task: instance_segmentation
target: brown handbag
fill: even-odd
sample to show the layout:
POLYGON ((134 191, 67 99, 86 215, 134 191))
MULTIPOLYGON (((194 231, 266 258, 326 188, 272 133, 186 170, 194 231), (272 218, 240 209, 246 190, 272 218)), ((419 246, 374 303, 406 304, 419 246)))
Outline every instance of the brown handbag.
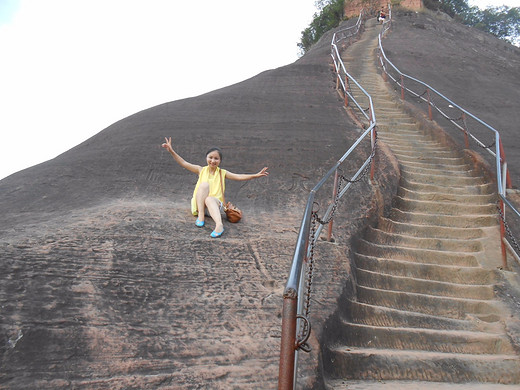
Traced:
POLYGON ((240 221, 242 217, 242 211, 230 202, 225 203, 225 199, 223 187, 223 179, 221 169, 220 171, 220 175, 221 181, 220 181, 222 193, 224 201, 224 211, 227 217, 228 221, 232 223, 236 223, 240 221))

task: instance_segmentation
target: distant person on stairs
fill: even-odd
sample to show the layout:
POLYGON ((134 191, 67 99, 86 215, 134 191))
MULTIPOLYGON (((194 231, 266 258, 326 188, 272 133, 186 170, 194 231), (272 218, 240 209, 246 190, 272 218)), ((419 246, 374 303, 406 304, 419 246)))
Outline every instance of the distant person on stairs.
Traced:
POLYGON ((385 13, 384 8, 381 8, 381 11, 379 12, 378 19, 379 22, 382 23, 384 22, 386 18, 386 14, 385 13))
POLYGON ((236 174, 220 168, 220 164, 222 160, 222 153, 219 148, 211 148, 206 154, 206 158, 207 166, 203 167, 186 161, 173 150, 170 138, 165 137, 165 141, 162 145, 173 157, 180 166, 198 175, 198 181, 194 190, 191 204, 192 214, 198 216, 196 220, 196 226, 201 227, 205 225, 206 208, 216 225, 214 231, 209 235, 213 238, 217 238, 221 236, 224 230, 221 212, 223 209, 225 186, 225 179, 240 181, 244 181, 266 176, 269 174, 267 166, 255 174, 236 174))

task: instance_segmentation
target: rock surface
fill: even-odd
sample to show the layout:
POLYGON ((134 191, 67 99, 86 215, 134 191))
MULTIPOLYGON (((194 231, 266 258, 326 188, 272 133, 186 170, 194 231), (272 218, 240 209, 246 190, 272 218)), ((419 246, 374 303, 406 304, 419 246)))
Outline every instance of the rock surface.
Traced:
MULTIPOLYGON (((360 134, 342 107, 331 71, 328 34, 304 57, 288 66, 268 71, 241 83, 194 98, 167 103, 125 118, 55 159, 0 180, 0 256, 2 267, 0 278, 0 387, 12 389, 178 389, 252 389, 277 387, 281 297, 308 191, 360 134), (211 227, 196 229, 188 204, 197 177, 181 169, 160 146, 165 136, 172 136, 174 148, 190 162, 204 164, 204 151, 216 144, 224 151, 223 167, 234 172, 255 172, 264 166, 270 166, 270 177, 244 183, 229 183, 227 197, 245 211, 245 218, 238 225, 225 224, 226 231, 221 240, 210 240, 211 227)), ((365 225, 367 212, 378 208, 371 202, 375 189, 365 182, 355 189, 347 204, 341 206, 342 219, 336 225, 337 244, 322 244, 324 261, 316 281, 334 280, 329 289, 317 293, 315 308, 324 318, 333 307, 347 270, 342 257, 348 250, 348 238, 365 225)), ((435 29, 417 29, 407 21, 415 16, 400 16, 388 41, 391 58, 410 59, 400 65, 411 74, 424 68, 413 59, 430 50, 431 85, 439 85, 447 74, 460 74, 456 64, 441 73, 435 62, 443 53, 438 46, 429 50, 402 38, 407 34, 418 39, 448 40, 463 53, 469 39, 481 36, 468 28, 464 39, 454 40, 435 29)), ((396 182, 391 162, 380 154, 383 168, 377 179, 379 196, 392 197, 396 182)), ((515 56, 518 51, 486 37, 480 44, 496 56, 515 56)), ((477 102, 485 89, 481 83, 465 93, 463 101, 477 102)), ((514 129, 506 126, 503 136, 511 138, 507 154, 518 156, 514 129)), ((491 105, 488 98, 482 116, 506 109, 506 104, 491 105)), ((506 60, 499 64, 512 72, 518 84, 518 66, 506 60)), ((489 72, 492 81, 510 85, 503 73, 489 72)), ((476 55, 478 68, 486 72, 492 64, 476 55)), ((515 118, 519 111, 509 107, 507 115, 497 114, 496 119, 515 118)), ((449 21, 451 29, 461 28, 449 21)))

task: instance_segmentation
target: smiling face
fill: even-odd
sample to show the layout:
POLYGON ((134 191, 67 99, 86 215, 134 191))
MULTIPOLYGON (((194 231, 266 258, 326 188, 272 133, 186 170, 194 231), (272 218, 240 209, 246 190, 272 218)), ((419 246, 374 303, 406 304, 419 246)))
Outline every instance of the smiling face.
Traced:
POLYGON ((209 152, 206 157, 208 166, 210 166, 210 168, 215 169, 218 167, 221 161, 221 157, 218 151, 216 150, 209 152))

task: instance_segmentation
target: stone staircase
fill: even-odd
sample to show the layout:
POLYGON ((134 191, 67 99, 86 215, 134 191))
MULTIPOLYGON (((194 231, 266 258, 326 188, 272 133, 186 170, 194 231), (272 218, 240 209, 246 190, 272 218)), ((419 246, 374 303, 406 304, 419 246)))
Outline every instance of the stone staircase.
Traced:
POLYGON ((377 226, 368 229, 355 248, 356 297, 341 308, 340 339, 323 348, 323 363, 327 389, 368 389, 378 388, 421 389, 470 388, 475 389, 520 388, 520 359, 506 332, 501 319, 510 314, 495 296, 494 285, 496 278, 495 268, 501 264, 499 245, 495 189, 480 176, 458 151, 451 150, 423 132, 392 98, 373 61, 380 26, 369 22, 361 40, 346 51, 344 61, 355 77, 372 96, 376 112, 379 139, 388 145, 398 159, 401 171, 401 181, 394 207, 388 217, 380 219, 377 226))

